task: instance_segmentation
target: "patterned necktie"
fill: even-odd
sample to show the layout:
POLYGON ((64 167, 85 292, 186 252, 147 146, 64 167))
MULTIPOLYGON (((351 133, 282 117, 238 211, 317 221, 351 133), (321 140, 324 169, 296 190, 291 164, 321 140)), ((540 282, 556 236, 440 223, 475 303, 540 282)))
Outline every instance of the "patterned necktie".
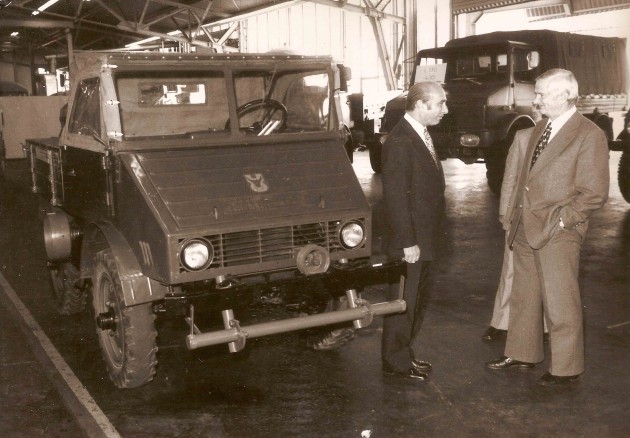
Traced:
POLYGON ((533 154, 532 159, 530 166, 530 171, 531 169, 545 147, 547 146, 551 132, 551 123, 548 123, 540 139, 537 144, 533 154))
POLYGON ((437 165, 438 160, 433 144, 433 143, 427 128, 424 128, 424 138, 426 145, 434 160, 437 165))

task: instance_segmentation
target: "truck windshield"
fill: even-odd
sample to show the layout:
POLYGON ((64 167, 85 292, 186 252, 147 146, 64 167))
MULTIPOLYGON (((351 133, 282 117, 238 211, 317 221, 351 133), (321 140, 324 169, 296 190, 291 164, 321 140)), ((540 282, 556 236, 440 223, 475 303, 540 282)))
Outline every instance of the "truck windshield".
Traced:
POLYGON ((229 118, 228 99, 225 79, 223 71, 164 72, 153 71, 120 75, 116 79, 117 94, 120 100, 119 104, 122 130, 125 140, 144 139, 151 137, 161 137, 191 135, 191 133, 227 133, 226 122, 229 118))
POLYGON ((266 69, 261 68, 235 71, 233 75, 238 122, 230 120, 228 76, 224 71, 174 72, 127 73, 116 77, 122 130, 125 140, 144 139, 151 137, 187 136, 197 138, 203 135, 228 135, 233 132, 231 123, 238 123, 239 132, 244 135, 271 135, 280 133, 321 131, 330 129, 330 125, 329 73, 324 69, 279 69, 276 64, 274 68, 266 69))
POLYGON ((246 133, 258 135, 267 135, 286 132, 308 132, 329 130, 330 124, 329 74, 324 70, 279 70, 275 69, 269 70, 244 70, 235 73, 234 81, 239 119, 239 128, 246 133))
POLYGON ((429 49, 420 52, 419 61, 416 67, 415 82, 426 80, 433 80, 441 82, 465 81, 480 84, 495 81, 504 81, 509 78, 511 62, 515 81, 532 81, 535 76, 537 64, 532 61, 538 56, 537 52, 525 47, 512 47, 510 55, 505 47, 495 47, 478 49, 467 47, 465 48, 449 48, 429 49))
POLYGON ((487 52, 475 53, 452 52, 443 59, 429 58, 421 58, 419 63, 416 68, 416 72, 415 81, 430 80, 436 80, 439 82, 462 81, 462 80, 479 83, 494 80, 507 78, 508 70, 508 57, 506 53, 491 53, 487 52))

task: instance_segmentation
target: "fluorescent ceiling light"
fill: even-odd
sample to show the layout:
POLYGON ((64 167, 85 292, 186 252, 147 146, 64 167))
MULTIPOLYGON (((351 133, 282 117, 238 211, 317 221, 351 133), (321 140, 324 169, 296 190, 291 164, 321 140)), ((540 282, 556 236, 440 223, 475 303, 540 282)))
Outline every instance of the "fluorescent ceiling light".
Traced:
POLYGON ((32 15, 38 15, 40 11, 41 12, 47 9, 51 6, 58 2, 60 0, 50 0, 38 8, 37 9, 37 10, 32 12, 32 15))

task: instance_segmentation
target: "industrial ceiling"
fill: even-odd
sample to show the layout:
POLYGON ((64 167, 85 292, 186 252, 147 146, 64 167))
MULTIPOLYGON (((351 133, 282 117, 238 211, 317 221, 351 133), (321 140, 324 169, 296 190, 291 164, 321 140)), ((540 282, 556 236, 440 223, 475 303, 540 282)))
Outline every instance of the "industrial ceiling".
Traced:
POLYGON ((226 19, 285 2, 279 0, 98 0, 0 0, 0 51, 44 51, 48 53, 67 50, 70 37, 73 50, 102 50, 121 49, 130 44, 153 37, 157 42, 162 37, 168 37, 171 42, 188 44, 199 47, 215 49, 225 47, 228 51, 236 42, 227 34, 231 31, 226 19), (226 21, 222 28, 209 30, 206 24, 219 22, 226 21))
MULTIPOLYGON (((46 56, 66 53, 70 50, 126 50, 139 47, 133 45, 143 41, 142 49, 187 45, 198 50, 239 51, 238 20, 275 8, 286 7, 309 1, 344 8, 354 7, 346 0, 0 0, 0 60, 10 58, 12 62, 38 63, 46 56)), ((438 2, 450 1, 453 14, 458 14, 500 8, 525 8, 536 18, 542 19, 581 13, 590 13, 600 10, 624 8, 630 7, 630 0, 433 0, 438 2)), ((390 0, 360 0, 366 15, 383 8, 390 0)))

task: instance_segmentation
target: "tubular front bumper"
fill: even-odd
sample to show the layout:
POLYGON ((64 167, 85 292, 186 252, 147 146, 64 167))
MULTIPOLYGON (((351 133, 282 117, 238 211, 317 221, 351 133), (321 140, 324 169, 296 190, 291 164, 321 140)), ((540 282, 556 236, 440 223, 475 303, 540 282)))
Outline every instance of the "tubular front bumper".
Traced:
POLYGON ((317 314, 255 324, 242 327, 231 309, 221 311, 225 329, 216 331, 203 333, 194 323, 194 308, 186 319, 190 329, 190 333, 186 338, 186 347, 191 350, 208 346, 227 343, 231 352, 236 352, 244 348, 246 340, 276 334, 352 321, 355 328, 362 328, 371 324, 374 316, 405 312, 406 304, 402 295, 403 281, 400 287, 401 292, 396 300, 372 304, 366 300, 359 297, 356 289, 361 282, 357 281, 361 277, 365 277, 369 274, 374 274, 382 276, 383 283, 392 279, 391 275, 400 273, 403 263, 374 259, 357 264, 352 264, 345 267, 344 272, 329 273, 320 275, 332 275, 343 281, 337 285, 344 285, 345 292, 349 305, 348 309, 334 311, 317 314))

